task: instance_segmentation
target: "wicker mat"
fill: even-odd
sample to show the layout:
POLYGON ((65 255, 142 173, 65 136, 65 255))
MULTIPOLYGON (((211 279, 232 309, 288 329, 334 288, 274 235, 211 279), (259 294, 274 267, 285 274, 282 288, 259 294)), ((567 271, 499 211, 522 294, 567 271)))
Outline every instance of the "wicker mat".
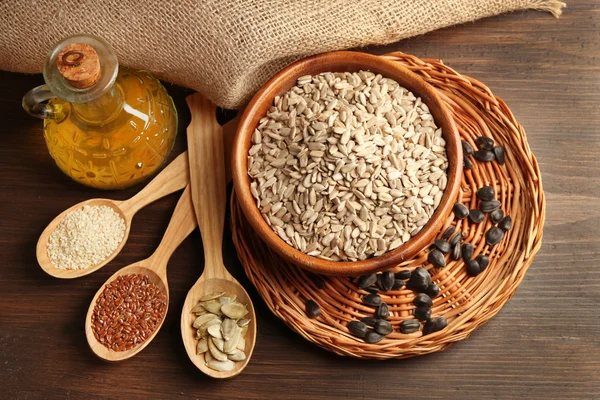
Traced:
POLYGON ((475 147, 475 137, 489 136, 506 149, 506 163, 503 167, 496 162, 483 163, 473 159, 473 169, 464 172, 458 200, 470 208, 477 208, 476 189, 486 185, 493 185, 505 213, 513 218, 513 226, 498 245, 491 247, 485 244, 484 234, 492 224, 488 215, 483 223, 473 224, 466 219, 456 221, 452 213, 439 234, 452 224, 465 235, 465 241, 475 246, 474 257, 483 253, 489 256, 490 263, 486 270, 476 277, 467 276, 464 261, 450 261, 445 268, 437 269, 427 262, 427 252, 423 251, 416 257, 399 265, 393 271, 422 266, 430 271, 433 280, 442 291, 434 300, 432 316, 445 316, 449 325, 443 330, 424 336, 420 332, 401 334, 397 326, 406 319, 412 319, 414 292, 404 289, 381 294, 383 301, 389 304, 394 332, 375 344, 369 344, 351 335, 346 327, 347 323, 373 314, 373 308, 365 305, 360 299, 368 292, 358 289, 352 278, 324 277, 325 287, 311 274, 289 264, 268 248, 253 231, 245 219, 233 195, 231 203, 233 239, 246 274, 270 309, 293 330, 318 346, 341 355, 379 359, 412 357, 443 350, 455 342, 467 338, 469 334, 494 316, 516 291, 541 244, 542 232, 545 216, 545 201, 538 164, 529 147, 525 133, 504 102, 493 95, 489 88, 474 79, 461 75, 434 58, 423 60, 400 52, 383 56, 395 61, 415 72, 436 88, 453 115, 461 136, 475 147), (309 319, 305 313, 305 302, 310 299, 316 301, 323 311, 317 319, 309 319))

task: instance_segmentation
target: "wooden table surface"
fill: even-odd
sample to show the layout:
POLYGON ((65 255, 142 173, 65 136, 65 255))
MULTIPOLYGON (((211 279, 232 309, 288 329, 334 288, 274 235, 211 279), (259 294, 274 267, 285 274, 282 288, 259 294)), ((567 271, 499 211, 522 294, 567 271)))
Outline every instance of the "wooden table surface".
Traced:
MULTIPOLYGON (((244 276, 226 226, 225 237, 226 263, 251 293, 258 315, 258 341, 252 360, 243 374, 228 382, 206 379, 188 360, 180 338, 179 315, 187 291, 203 269, 202 243, 197 229, 173 255, 168 272, 171 289, 170 312, 161 331, 151 345, 132 360, 112 365, 98 360, 88 348, 84 333, 84 315, 97 288, 117 269, 150 255, 160 239, 178 197, 174 194, 146 208, 136 216, 127 245, 113 263, 94 274, 75 281, 56 280, 44 274, 35 261, 35 247, 38 235, 53 217, 72 204, 93 197, 128 198, 141 188, 103 193, 74 184, 56 168, 46 150, 40 121, 27 116, 20 106, 22 94, 42 82, 42 77, 0 73, 0 344, 0 397, 6 399, 62 398, 85 399, 107 398, 306 399, 358 398, 363 399, 600 399, 600 6, 597 0, 571 1, 560 20, 536 11, 519 12, 439 31, 388 46, 369 49, 377 54, 399 50, 420 56, 441 58, 454 69, 483 81, 508 104, 527 131, 530 144, 539 161, 548 202, 543 245, 518 292, 495 318, 463 341, 443 352, 414 359, 379 362, 338 357, 318 348, 300 338, 272 315, 244 276)), ((179 136, 172 157, 185 150, 185 128, 189 122, 184 89, 168 86, 180 112, 179 136)))

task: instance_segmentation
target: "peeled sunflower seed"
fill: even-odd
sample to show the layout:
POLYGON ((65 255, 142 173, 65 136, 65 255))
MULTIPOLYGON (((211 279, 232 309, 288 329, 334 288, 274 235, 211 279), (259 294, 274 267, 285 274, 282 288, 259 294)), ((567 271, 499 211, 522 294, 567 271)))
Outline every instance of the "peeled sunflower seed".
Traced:
POLYGON ((488 137, 482 136, 476 138, 476 142, 477 146, 481 149, 487 150, 491 150, 494 146, 494 140, 488 137))
POLYGON ((208 351, 208 342, 207 338, 202 338, 197 342, 196 354, 199 355, 208 351))
POLYGON ((223 337, 221 333, 222 326, 223 324, 221 323, 220 325, 218 324, 213 325, 207 328, 207 331, 210 336, 214 338, 223 339, 223 337))
POLYGON ((506 216, 499 222, 498 227, 504 231, 506 232, 507 231, 511 229, 512 225, 512 219, 510 216, 506 216))
POLYGON ((490 245, 494 245, 500 242, 502 239, 504 235, 504 231, 497 227, 491 227, 487 232, 485 238, 486 236, 486 242, 490 245))
POLYGON ((490 214, 490 215, 492 222, 496 224, 497 223, 501 221, 504 217, 504 213, 503 210, 499 209, 498 209, 494 211, 490 214))
POLYGON ((497 200, 492 200, 488 201, 482 201, 480 204, 480 210, 485 213, 489 213, 494 211, 501 207, 501 203, 497 200))
POLYGON ((217 293, 209 294, 202 297, 201 297, 199 301, 201 302, 205 302, 210 300, 217 299, 222 296, 225 295, 225 292, 219 292, 217 293))
POLYGON ((245 316, 248 312, 245 306, 240 303, 236 302, 232 302, 224 305, 220 309, 223 314, 232 319, 239 319, 245 316))
POLYGON ((199 316, 195 319, 193 323, 193 327, 197 329, 207 322, 213 320, 218 320, 217 316, 213 314, 204 314, 199 316))
POLYGON ((492 161, 496 158, 495 157, 493 152, 488 150, 478 150, 474 152, 474 157, 479 161, 484 162, 488 162, 492 161))
POLYGON ((224 340, 228 340, 233 334, 238 327, 238 323, 234 320, 233 319, 225 318, 222 323, 220 328, 222 337, 224 340))
POLYGON ((454 208, 453 206, 453 211, 455 215, 458 219, 463 219, 469 215, 469 209, 464 205, 460 203, 455 203, 454 208))
POLYGON ((222 307, 219 301, 217 300, 211 300, 200 303, 206 310, 213 314, 217 314, 218 315, 221 311, 221 307, 222 307))
POLYGON ((348 330, 355 336, 360 338, 364 338, 367 332, 368 328, 366 324, 360 321, 352 321, 347 324, 348 330))
POLYGON ((474 154, 473 153, 473 147, 467 141, 463 140, 461 140, 461 143, 464 155, 466 156, 474 154))
POLYGON ((436 249, 429 251, 428 257, 428 261, 436 267, 441 268, 446 266, 446 261, 442 252, 437 249, 436 249))
POLYGON ((224 361, 228 360, 227 356, 228 355, 218 349, 215 343, 211 340, 209 340, 208 343, 208 348, 210 353, 216 360, 220 361, 224 361))
POLYGON ((496 146, 493 148, 493 152, 497 161, 500 165, 504 165, 505 163, 505 155, 504 148, 501 146, 496 146))
POLYGON ((410 320, 406 320, 401 322, 400 325, 400 331, 403 333, 407 334, 415 332, 419 330, 421 325, 418 320, 412 319, 410 320))
POLYGON ((242 361, 246 359, 246 354, 242 351, 237 349, 230 354, 228 354, 228 358, 233 361, 242 361))
POLYGON ((485 201, 487 201, 494 200, 495 196, 495 191, 493 187, 488 185, 489 186, 484 186, 480 188, 477 192, 477 196, 480 200, 485 201))

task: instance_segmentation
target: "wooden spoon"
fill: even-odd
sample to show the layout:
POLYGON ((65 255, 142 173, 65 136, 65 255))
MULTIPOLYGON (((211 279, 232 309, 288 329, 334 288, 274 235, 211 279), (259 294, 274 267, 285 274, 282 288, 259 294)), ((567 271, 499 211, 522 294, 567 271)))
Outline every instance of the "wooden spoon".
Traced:
POLYGON ((190 172, 193 202, 202 237, 205 256, 204 272, 188 293, 182 310, 181 325, 182 338, 190 360, 205 374, 214 378, 228 378, 239 374, 246 366, 252 354, 256 340, 256 318, 253 305, 247 293, 234 277, 230 275, 223 264, 222 251, 222 241, 226 202, 224 152, 221 128, 215 118, 215 106, 199 94, 193 94, 186 99, 191 112, 192 120, 187 132, 190 163, 190 172), (190 312, 202 296, 218 292, 226 292, 237 296, 237 301, 247 306, 249 312, 246 318, 251 320, 245 338, 245 348, 246 360, 234 362, 234 370, 226 372, 219 372, 205 366, 204 355, 196 355, 197 339, 192 324, 196 316, 190 312))
POLYGON ((87 200, 79 203, 64 211, 51 221, 45 229, 38 240, 36 252, 39 265, 46 273, 56 278, 69 279, 81 277, 93 273, 107 264, 122 250, 128 238, 133 217, 141 209, 147 205, 167 195, 184 188, 189 182, 189 168, 187 152, 184 152, 159 173, 147 186, 130 199, 123 201, 99 198, 87 200), (93 206, 108 206, 114 209, 125 221, 126 228, 123 239, 111 255, 99 264, 83 269, 74 270, 68 269, 63 270, 56 267, 51 263, 47 253, 47 244, 51 234, 67 214, 73 211, 81 209, 86 205, 93 206))
POLYGON ((99 357, 108 361, 119 361, 130 358, 146 347, 154 338, 162 326, 168 310, 169 293, 166 270, 168 261, 174 251, 179 245, 194 229, 197 225, 191 200, 191 190, 188 186, 179 200, 162 240, 153 254, 148 258, 130 265, 119 270, 108 279, 97 292, 91 302, 85 321, 85 331, 88 343, 93 352, 99 357), (148 339, 130 350, 122 351, 114 351, 107 348, 96 339, 92 330, 91 319, 96 302, 108 283, 112 282, 119 276, 129 274, 143 274, 148 276, 153 283, 157 285, 166 297, 167 305, 163 316, 156 329, 148 339))

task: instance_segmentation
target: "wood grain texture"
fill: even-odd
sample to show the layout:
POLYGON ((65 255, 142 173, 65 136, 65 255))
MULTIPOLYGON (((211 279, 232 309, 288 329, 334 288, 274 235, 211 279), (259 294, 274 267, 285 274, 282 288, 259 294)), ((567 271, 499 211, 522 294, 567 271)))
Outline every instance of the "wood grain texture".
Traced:
MULTIPOLYGON (((224 231, 223 258, 231 273, 248 289, 258 316, 258 342, 251 361, 243 374, 229 381, 216 381, 203 376, 188 359, 180 335, 180 312, 188 289, 202 272, 203 254, 199 231, 193 232, 174 254, 169 265, 170 311, 159 334, 143 352, 127 362, 111 365, 98 360, 87 347, 83 323, 88 305, 99 286, 120 267, 149 256, 158 244, 179 196, 173 194, 140 211, 134 219, 127 245, 111 264, 92 275, 71 282, 47 276, 36 264, 35 247, 38 236, 55 215, 75 203, 97 196, 123 200, 133 196, 142 186, 116 192, 101 192, 73 183, 55 167, 46 150, 40 121, 29 117, 20 107, 21 97, 29 88, 42 83, 42 77, 0 73, 0 222, 0 391, 6 399, 70 398, 259 399, 267 398, 314 399, 352 398, 365 399, 600 399, 600 213, 600 6, 596 0, 572 0, 560 20, 540 12, 520 12, 447 29, 369 51, 378 54, 399 50, 422 57, 440 58, 460 72, 481 80, 506 101, 527 131, 530 144, 539 161, 548 202, 543 245, 517 294, 494 319, 463 341, 444 352, 414 359, 382 362, 356 360, 334 356, 303 341, 275 318, 248 284, 235 255, 227 222, 224 231)), ((180 114, 179 135, 171 160, 186 148, 185 129, 190 119, 184 99, 191 92, 168 86, 180 114)))

